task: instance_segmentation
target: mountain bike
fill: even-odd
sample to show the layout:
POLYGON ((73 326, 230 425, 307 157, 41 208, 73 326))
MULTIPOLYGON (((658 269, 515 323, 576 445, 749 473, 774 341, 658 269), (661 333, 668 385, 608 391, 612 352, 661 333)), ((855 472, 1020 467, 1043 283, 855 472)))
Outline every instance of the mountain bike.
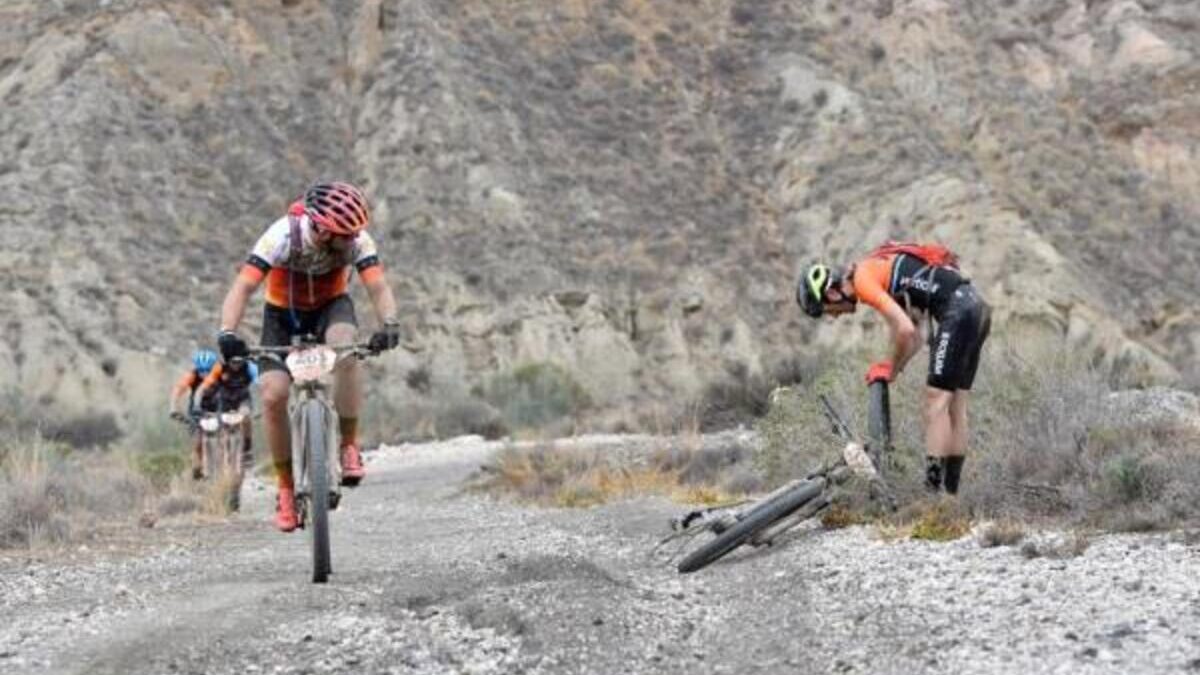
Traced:
POLYGON ((338 365, 348 358, 363 358, 377 354, 365 343, 340 346, 321 344, 312 336, 300 336, 293 346, 283 347, 252 346, 247 350, 252 357, 283 359, 292 377, 292 394, 289 399, 289 422, 296 512, 300 526, 311 533, 313 566, 312 579, 314 583, 325 583, 332 572, 329 511, 337 509, 341 498, 341 465, 339 453, 338 416, 328 397, 332 376, 338 365))
POLYGON ((676 567, 680 573, 690 573, 704 568, 742 545, 769 546, 781 535, 827 509, 833 501, 832 489, 856 475, 866 480, 874 497, 890 502, 890 496, 877 468, 880 464, 876 459, 890 444, 890 429, 885 411, 876 407, 887 402, 886 382, 872 384, 871 409, 873 440, 881 449, 872 451, 871 445, 860 442, 826 396, 819 396, 823 412, 837 435, 845 441, 841 457, 800 479, 791 481, 753 503, 743 502, 696 510, 671 520, 672 533, 658 543, 656 550, 675 540, 684 539, 683 550, 704 534, 715 535, 683 557, 676 567))

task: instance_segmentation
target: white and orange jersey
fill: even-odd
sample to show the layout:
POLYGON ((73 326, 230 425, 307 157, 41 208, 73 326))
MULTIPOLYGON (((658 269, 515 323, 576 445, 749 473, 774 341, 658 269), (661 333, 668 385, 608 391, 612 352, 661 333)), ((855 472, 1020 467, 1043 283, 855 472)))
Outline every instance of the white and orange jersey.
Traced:
POLYGON ((382 269, 374 240, 367 232, 360 232, 348 245, 341 247, 330 245, 318 246, 314 241, 314 226, 306 214, 299 218, 300 246, 293 246, 291 224, 286 216, 273 223, 259 239, 242 269, 240 276, 256 284, 266 278, 266 302, 281 308, 316 309, 347 291, 351 266, 355 267, 365 282, 382 273, 382 269))

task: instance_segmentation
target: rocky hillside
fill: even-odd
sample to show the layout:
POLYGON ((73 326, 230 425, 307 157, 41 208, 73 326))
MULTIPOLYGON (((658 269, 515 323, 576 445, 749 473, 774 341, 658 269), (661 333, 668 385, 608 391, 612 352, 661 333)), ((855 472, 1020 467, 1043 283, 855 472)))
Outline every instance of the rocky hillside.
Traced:
MULTIPOLYGON (((856 327, 808 325, 791 302, 794 272, 811 257, 850 257, 886 237, 939 237, 959 250, 1007 329, 1031 328, 1137 378, 1200 382, 1195 265, 1200 233, 1200 7, 1189 0, 1011 0, 965 3, 936 0, 753 1, 597 0, 229 0, 201 3, 178 0, 8 0, 0 15, 0 299, 5 305, 0 371, 47 411, 109 410, 121 414, 157 405, 191 346, 211 338, 223 289, 258 232, 314 177, 338 177, 365 183, 376 206, 378 234, 407 317, 424 340, 434 382, 444 388, 462 387, 523 362, 552 361, 570 368, 596 401, 615 407, 650 399, 686 399, 732 368, 765 371, 813 342, 835 348, 875 335, 867 316, 856 327)), ((413 360, 394 354, 385 365, 391 390, 414 394, 399 376, 413 360)))

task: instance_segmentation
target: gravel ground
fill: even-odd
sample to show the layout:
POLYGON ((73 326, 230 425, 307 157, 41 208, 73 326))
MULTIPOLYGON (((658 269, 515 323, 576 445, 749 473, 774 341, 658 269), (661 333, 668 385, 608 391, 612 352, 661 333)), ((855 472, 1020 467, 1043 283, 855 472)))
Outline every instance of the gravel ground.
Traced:
POLYGON ((39 561, 16 554, 0 559, 0 673, 827 673, 1125 673, 1200 672, 1200 541, 1184 534, 1098 537, 1079 558, 1025 558, 1016 547, 983 548, 972 537, 948 544, 880 540, 869 528, 798 532, 772 549, 737 553, 699 573, 682 578, 652 547, 679 506, 662 500, 636 500, 584 510, 530 509, 462 492, 462 480, 498 446, 475 439, 388 448, 371 456, 369 481, 350 495, 334 518, 334 578, 324 587, 308 583, 308 539, 275 533, 268 527, 269 492, 250 491, 244 514, 228 523, 194 528, 147 551, 39 561))

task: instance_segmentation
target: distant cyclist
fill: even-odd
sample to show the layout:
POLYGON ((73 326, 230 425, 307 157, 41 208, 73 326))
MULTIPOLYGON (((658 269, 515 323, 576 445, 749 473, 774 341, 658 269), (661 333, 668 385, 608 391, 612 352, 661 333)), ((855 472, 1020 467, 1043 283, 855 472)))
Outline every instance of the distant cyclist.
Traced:
MULTIPOLYGON (((247 354, 247 344, 236 334, 251 296, 265 279, 267 295, 260 343, 266 346, 289 346, 294 335, 311 334, 330 344, 351 344, 356 340, 357 320, 348 289, 351 269, 357 269, 381 328, 369 338, 372 348, 379 350, 397 347, 400 338, 394 297, 386 281, 373 238, 365 231, 369 223, 369 208, 361 189, 345 182, 315 183, 260 237, 227 294, 223 303, 218 343, 226 361, 247 354)), ((260 378, 264 428, 277 473, 279 490, 275 522, 280 531, 293 531, 298 523, 295 511, 287 409, 291 379, 282 360, 262 359, 260 378)), ((365 476, 357 433, 362 394, 360 367, 356 360, 350 358, 337 370, 333 401, 338 413, 343 484, 356 486, 365 476)))
POLYGON ((840 269, 817 263, 807 268, 799 279, 796 292, 797 302, 809 317, 836 316, 854 312, 860 300, 881 313, 891 330, 892 358, 872 364, 867 374, 867 382, 894 380, 921 347, 921 323, 931 324, 929 369, 924 404, 926 459, 926 483, 931 490, 957 494, 968 442, 968 396, 979 364, 982 347, 990 331, 990 308, 967 277, 958 270, 956 257, 942 246, 888 243, 863 259, 840 269))
POLYGON ((206 412, 243 412, 245 416, 242 423, 243 443, 243 466, 249 466, 252 462, 252 445, 251 398, 252 386, 258 382, 258 367, 254 362, 236 357, 229 362, 217 363, 203 381, 196 392, 196 396, 201 402, 202 409, 206 412))
MULTIPOLYGON (((173 388, 169 403, 169 413, 172 418, 185 420, 195 417, 200 409, 201 400, 197 392, 204 380, 211 372, 218 361, 218 354, 210 349, 198 349, 192 355, 192 367, 182 375, 173 388), (181 408, 186 398, 186 410, 181 408)), ((195 435, 193 448, 192 471, 193 478, 199 480, 204 476, 201 461, 201 436, 197 428, 195 435)))

